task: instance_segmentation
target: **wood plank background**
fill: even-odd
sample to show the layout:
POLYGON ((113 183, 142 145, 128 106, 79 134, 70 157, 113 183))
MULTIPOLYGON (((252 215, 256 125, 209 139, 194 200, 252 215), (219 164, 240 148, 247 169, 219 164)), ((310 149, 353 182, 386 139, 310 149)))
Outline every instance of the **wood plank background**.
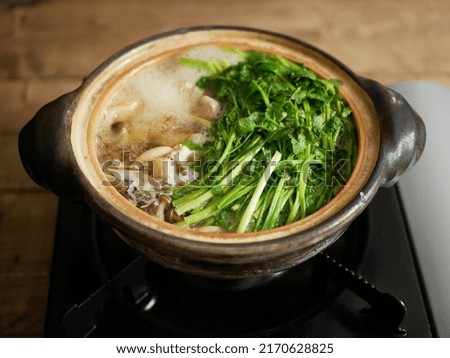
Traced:
POLYGON ((224 24, 256 27, 284 33, 311 43, 335 56, 359 74, 387 84, 411 80, 428 80, 450 85, 450 2, 446 0, 331 0, 314 1, 286 0, 281 1, 249 0, 210 1, 206 0, 127 0, 71 0, 2 0, 0 4, 0 296, 0 337, 40 337, 43 331, 58 198, 35 185, 25 173, 21 165, 17 149, 17 135, 19 130, 40 107, 51 100, 77 87, 85 76, 108 57, 129 44, 157 33, 182 27, 215 24, 224 24))

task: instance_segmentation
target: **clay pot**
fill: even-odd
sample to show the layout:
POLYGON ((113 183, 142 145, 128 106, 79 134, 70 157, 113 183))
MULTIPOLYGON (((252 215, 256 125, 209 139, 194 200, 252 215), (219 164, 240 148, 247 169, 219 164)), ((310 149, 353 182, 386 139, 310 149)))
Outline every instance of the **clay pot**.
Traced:
POLYGON ((402 174, 419 159, 425 144, 425 128, 422 120, 400 95, 376 82, 359 76, 328 54, 300 40, 279 34, 254 29, 218 26, 183 29, 151 37, 127 48, 109 59, 88 76, 79 88, 44 106, 20 132, 19 145, 22 162, 31 178, 60 196, 78 197, 86 201, 94 211, 113 226, 123 240, 150 260, 165 266, 196 275, 219 278, 231 278, 259 276, 281 271, 308 259, 334 242, 373 199, 380 187, 392 186, 402 174), (232 47, 249 48, 278 54, 305 65, 322 77, 340 79, 343 84, 341 91, 353 110, 358 139, 358 158, 353 172, 347 184, 329 203, 318 211, 297 222, 274 229, 253 233, 206 233, 182 228, 157 220, 131 204, 112 186, 104 185, 106 179, 95 153, 95 140, 102 105, 107 97, 125 80, 147 66, 153 66, 163 59, 203 44, 223 44, 232 47))

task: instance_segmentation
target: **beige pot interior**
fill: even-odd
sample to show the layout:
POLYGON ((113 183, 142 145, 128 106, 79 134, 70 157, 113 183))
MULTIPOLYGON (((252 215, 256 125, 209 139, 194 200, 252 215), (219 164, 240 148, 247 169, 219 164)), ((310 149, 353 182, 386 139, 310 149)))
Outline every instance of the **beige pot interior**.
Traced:
POLYGON ((92 78, 80 89, 79 98, 72 117, 71 142, 78 166, 88 180, 94 191, 104 199, 106 203, 133 220, 151 229, 159 231, 163 234, 191 240, 221 243, 245 243, 270 240, 295 234, 311 228, 333 216, 344 208, 358 195, 364 195, 361 191, 371 175, 378 159, 380 143, 380 129, 374 105, 368 95, 353 79, 350 75, 329 58, 302 44, 291 39, 270 34, 252 31, 229 29, 209 29, 176 34, 145 43, 131 49, 108 63, 92 78), (186 51, 195 51, 206 46, 224 46, 233 48, 250 49, 279 54, 296 62, 302 63, 321 77, 329 79, 333 78, 342 81, 341 91, 352 108, 358 136, 358 158, 352 174, 346 186, 325 206, 318 211, 295 223, 270 230, 254 233, 239 234, 231 233, 209 234, 182 228, 160 221, 129 203, 114 187, 105 185, 106 177, 96 156, 96 134, 101 126, 105 107, 129 80, 146 72, 175 56, 179 56, 186 51))

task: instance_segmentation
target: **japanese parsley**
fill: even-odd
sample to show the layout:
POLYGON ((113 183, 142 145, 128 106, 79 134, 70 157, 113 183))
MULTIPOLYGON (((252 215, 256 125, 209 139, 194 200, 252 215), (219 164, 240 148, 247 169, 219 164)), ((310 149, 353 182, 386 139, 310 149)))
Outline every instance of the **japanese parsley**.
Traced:
POLYGON ((294 222, 318 210, 332 199, 350 177, 357 156, 357 140, 350 108, 339 91, 340 81, 321 78, 301 64, 292 62, 282 57, 253 51, 240 52, 243 61, 231 66, 222 61, 205 62, 186 58, 181 59, 180 64, 209 70, 209 75, 201 77, 195 84, 219 102, 222 109, 219 117, 210 127, 211 139, 198 149, 199 164, 196 168, 198 180, 173 191, 173 203, 177 212, 185 218, 177 225, 190 226, 216 225, 230 231, 243 232, 269 229, 294 222))

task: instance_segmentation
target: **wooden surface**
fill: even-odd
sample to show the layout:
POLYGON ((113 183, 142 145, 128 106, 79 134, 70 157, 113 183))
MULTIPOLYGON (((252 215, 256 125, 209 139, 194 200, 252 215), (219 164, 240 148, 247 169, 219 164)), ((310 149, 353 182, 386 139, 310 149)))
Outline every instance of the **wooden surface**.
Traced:
POLYGON ((226 24, 256 27, 284 33, 311 43, 335 56, 359 74, 375 79, 385 84, 411 80, 431 80, 450 86, 450 0, 415 1, 409 0, 335 0, 309 1, 289 0, 277 1, 255 0, 211 1, 203 0, 181 1, 107 0, 0 1, 0 296, 0 337, 29 337, 42 336, 43 332, 57 205, 57 198, 34 184, 27 176, 21 166, 17 149, 17 135, 19 130, 40 107, 56 97, 77 87, 83 78, 105 59, 128 44, 157 33, 181 27, 212 24, 226 24))

